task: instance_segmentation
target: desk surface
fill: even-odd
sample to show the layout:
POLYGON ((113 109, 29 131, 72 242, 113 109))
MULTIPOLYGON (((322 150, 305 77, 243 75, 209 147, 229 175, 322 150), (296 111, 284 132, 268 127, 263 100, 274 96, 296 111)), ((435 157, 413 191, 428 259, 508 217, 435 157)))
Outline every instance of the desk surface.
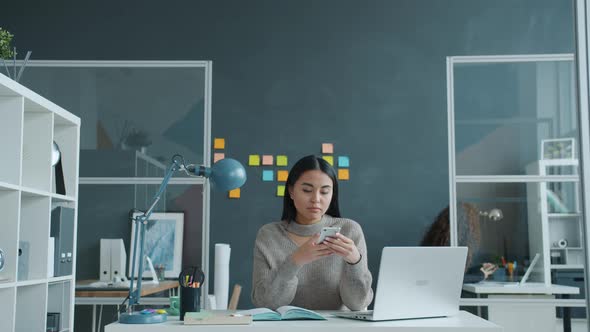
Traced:
POLYGON ((300 320, 296 321, 256 321, 249 325, 184 325, 175 317, 170 317, 167 322, 159 324, 120 324, 116 322, 105 326, 105 332, 168 332, 172 330, 191 331, 203 331, 209 329, 218 332, 232 332, 245 331, 254 332, 258 331, 271 332, 277 331, 286 332, 316 331, 331 332, 376 330, 383 331, 417 332, 436 331, 453 332, 451 331, 473 332, 478 331, 501 332, 502 328, 490 322, 464 311, 460 311, 457 315, 444 318, 418 319, 376 322, 368 322, 334 317, 328 312, 319 312, 329 319, 325 321, 300 320))
POLYGON ((542 283, 528 282, 523 285, 506 284, 495 282, 480 282, 482 283, 463 284, 463 290, 478 294, 579 294, 579 288, 575 287, 551 284, 549 287, 542 283))
MULTIPOLYGON (((90 290, 76 291, 75 294, 76 297, 94 297, 117 298, 125 298, 129 294, 129 290, 119 290, 121 289, 113 290, 109 290, 108 287, 103 287, 101 288, 97 288, 97 290, 90 290)), ((144 281, 142 282, 141 297, 145 296, 168 290, 179 286, 178 280, 171 281, 165 280, 167 281, 160 281, 159 284, 154 284, 144 281)), ((88 285, 97 280, 84 280, 82 281, 76 281, 76 285, 88 285)))

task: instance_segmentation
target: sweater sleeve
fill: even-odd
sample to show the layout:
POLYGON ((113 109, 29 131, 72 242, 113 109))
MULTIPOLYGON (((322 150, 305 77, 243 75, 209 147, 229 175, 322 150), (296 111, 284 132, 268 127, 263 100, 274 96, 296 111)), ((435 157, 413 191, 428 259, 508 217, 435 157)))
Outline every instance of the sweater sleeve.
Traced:
POLYGON ((372 281, 372 275, 368 268, 367 259, 367 251, 365 239, 361 227, 357 223, 353 223, 353 225, 350 236, 355 243, 361 255, 360 261, 355 264, 351 264, 345 263, 339 288, 342 301, 345 306, 352 310, 364 310, 371 302, 373 298, 373 291, 371 287, 372 281))
POLYGON ((290 304, 294 298, 297 288, 298 282, 297 273, 300 268, 292 260, 290 255, 283 261, 277 261, 273 253, 273 249, 270 245, 272 237, 277 237, 270 231, 263 227, 258 233, 256 240, 254 249, 252 299, 253 304, 258 307, 266 307, 274 310, 281 306, 290 304))

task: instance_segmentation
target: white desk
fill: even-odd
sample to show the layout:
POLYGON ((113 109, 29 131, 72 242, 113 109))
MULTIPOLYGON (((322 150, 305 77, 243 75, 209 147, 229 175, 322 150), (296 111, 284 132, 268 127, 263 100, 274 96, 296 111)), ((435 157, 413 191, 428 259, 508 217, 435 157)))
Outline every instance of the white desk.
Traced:
MULTIPOLYGON (((567 298, 570 295, 579 294, 579 288, 575 287, 558 285, 553 284, 548 286, 542 283, 528 282, 523 285, 507 285, 495 282, 482 282, 484 283, 464 284, 462 289, 476 294, 478 298, 484 296, 491 299, 516 300, 514 303, 488 304, 488 319, 492 322, 504 326, 506 332, 553 332, 556 323, 555 306, 551 301, 555 299, 555 295, 560 295, 567 298), (520 303, 517 300, 530 299, 542 300, 545 302, 533 305, 520 303)), ((570 307, 564 307, 564 312, 563 323, 565 332, 571 331, 570 312, 570 307)))
POLYGON ((369 322, 333 317, 327 312, 319 312, 329 320, 321 321, 300 320, 296 321, 256 321, 249 325, 185 325, 176 318, 169 317, 169 321, 161 324, 146 324, 138 325, 113 323, 105 326, 105 332, 168 332, 176 330, 187 332, 213 330, 217 332, 237 332, 241 331, 254 332, 273 332, 277 331, 286 332, 310 332, 314 331, 329 332, 385 331, 414 332, 440 331, 449 332, 474 332, 478 331, 489 332, 501 332, 503 329, 497 325, 464 311, 460 311, 456 316, 441 318, 421 319, 375 322, 369 322))
MULTIPOLYGON (((92 305, 92 332, 97 332, 97 305, 100 305, 100 315, 98 323, 98 330, 100 330, 102 311, 102 305, 116 305, 118 313, 119 307, 126 298, 129 292, 128 290, 111 290, 107 287, 99 288, 97 286, 96 290, 76 290, 75 295, 75 305, 92 305)), ((172 281, 162 281, 158 284, 144 283, 142 286, 141 298, 141 303, 146 305, 155 304, 169 304, 169 298, 146 298, 145 296, 168 290, 171 296, 173 291, 179 287, 178 281, 174 280, 172 281)), ((77 286, 86 286, 98 280, 84 280, 75 282, 77 286)))

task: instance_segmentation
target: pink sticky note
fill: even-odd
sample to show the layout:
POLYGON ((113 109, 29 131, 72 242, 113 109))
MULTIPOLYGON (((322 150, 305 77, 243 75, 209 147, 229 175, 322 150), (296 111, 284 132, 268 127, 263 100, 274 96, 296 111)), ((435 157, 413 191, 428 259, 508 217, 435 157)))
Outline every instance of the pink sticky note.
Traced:
POLYGON ((329 153, 329 154, 333 153, 333 144, 331 143, 322 143, 322 153, 329 153))
POLYGON ((273 155, 263 155, 262 158, 262 165, 273 165, 273 155))
POLYGON ((225 158, 225 154, 223 153, 214 153, 214 163, 216 163, 216 162, 225 158))

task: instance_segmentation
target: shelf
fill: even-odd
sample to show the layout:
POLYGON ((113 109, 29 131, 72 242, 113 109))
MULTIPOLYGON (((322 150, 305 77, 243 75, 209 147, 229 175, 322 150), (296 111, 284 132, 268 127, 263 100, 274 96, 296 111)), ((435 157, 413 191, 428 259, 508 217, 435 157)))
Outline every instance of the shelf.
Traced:
POLYGON ((582 269, 585 267, 581 264, 552 264, 550 266, 552 270, 567 270, 578 269, 582 269))
POLYGON ((24 111, 23 136, 22 159, 22 185, 39 190, 46 191, 50 191, 51 169, 51 161, 53 114, 47 110, 45 111, 35 109, 34 111, 24 111))
POLYGON ((566 218, 570 219, 577 218, 583 216, 579 213, 549 213, 547 214, 548 218, 566 218))
POLYGON ((14 307, 14 303, 16 300, 16 288, 12 287, 13 288, 8 288, 0 289, 0 311, 2 314, 2 319, 0 319, 0 331, 13 331, 15 323, 14 307))
POLYGON ((32 279, 28 280, 20 280, 16 282, 16 286, 19 287, 23 287, 37 285, 45 284, 47 283, 47 279, 32 279))
POLYGON ((47 306, 46 302, 47 292, 47 284, 43 283, 43 284, 18 287, 16 290, 16 312, 15 316, 16 322, 15 327, 15 332, 45 331, 46 327, 46 310, 47 306))
POLYGON ((52 199, 57 202, 75 202, 76 200, 74 197, 61 195, 62 194, 58 194, 52 193, 54 194, 51 194, 52 199))
POLYGON ((37 196, 27 196, 24 192, 21 198, 21 211, 19 233, 19 241, 18 245, 21 250, 21 256, 19 256, 17 280, 21 281, 28 280, 46 279, 47 275, 49 238, 50 210, 51 203, 49 197, 37 196))
POLYGON ((6 191, 15 190, 19 190, 19 186, 17 185, 12 184, 4 182, 0 182, 0 191, 6 191))
POLYGON ((14 281, 10 280, 11 281, 0 281, 0 289, 11 288, 16 286, 16 283, 14 281))
POLYGON ((0 220, 0 224, 2 227, 2 231, 0 231, 0 247, 5 255, 5 265, 2 271, 0 271, 0 278, 4 279, 5 278, 12 281, 16 280, 17 266, 17 255, 18 224, 14 222, 9 223, 5 221, 12 220, 17 221, 19 217, 20 193, 17 191, 12 190, 8 191, 0 191, 0 210, 3 214, 0 220))
POLYGON ((65 281, 72 281, 73 277, 72 275, 69 275, 67 276, 53 277, 48 279, 48 281, 50 284, 57 283, 62 283, 65 281))
POLYGON ((8 160, 8 163, 5 162, 0 165, 0 181, 17 185, 20 184, 21 155, 22 151, 21 145, 22 143, 22 134, 21 130, 22 126, 23 106, 23 98, 18 96, 8 97, 0 96, 0 109, 2 109, 2 120, 0 123, 0 131, 5 138, 9 138, 9 141, 4 144, 0 144, 0 154, 3 160, 8 160))

